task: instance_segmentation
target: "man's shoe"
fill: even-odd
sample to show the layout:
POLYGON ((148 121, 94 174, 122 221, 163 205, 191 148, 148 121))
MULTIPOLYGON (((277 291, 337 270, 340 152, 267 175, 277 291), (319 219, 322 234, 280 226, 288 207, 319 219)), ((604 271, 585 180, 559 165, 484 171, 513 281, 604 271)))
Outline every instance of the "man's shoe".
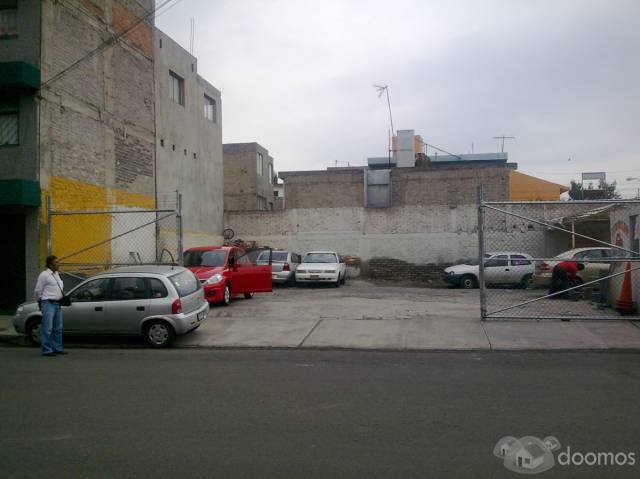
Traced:
POLYGON ((56 355, 56 353, 52 352, 48 352, 46 353, 42 353, 42 356, 47 357, 55 357, 56 355))
POLYGON ((65 355, 70 354, 66 351, 57 351, 56 350, 55 355, 65 355))

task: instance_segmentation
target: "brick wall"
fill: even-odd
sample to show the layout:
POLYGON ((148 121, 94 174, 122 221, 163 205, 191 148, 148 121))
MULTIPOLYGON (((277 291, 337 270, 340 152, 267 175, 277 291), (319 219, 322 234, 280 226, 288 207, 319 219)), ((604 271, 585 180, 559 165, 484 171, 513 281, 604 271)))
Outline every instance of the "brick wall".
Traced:
POLYGON ((447 284, 442 280, 442 273, 443 269, 451 265, 451 263, 438 264, 434 263, 416 264, 393 258, 381 257, 383 258, 375 258, 363 263, 361 271, 362 277, 378 280, 395 281, 399 282, 420 284, 431 287, 443 287, 447 284))
POLYGON ((250 211, 257 210, 258 204, 258 196, 264 197, 268 205, 274 202, 273 193, 273 186, 269 179, 269 164, 273 167, 274 161, 266 149, 257 143, 223 144, 224 170, 224 210, 229 211, 250 211), (263 157, 263 170, 262 175, 258 175, 257 168, 257 156, 260 152, 263 157))
POLYGON ((344 170, 331 170, 315 172, 281 172, 280 177, 284 178, 286 195, 286 209, 301 208, 315 208, 356 207, 363 206, 364 200, 364 169, 344 170))

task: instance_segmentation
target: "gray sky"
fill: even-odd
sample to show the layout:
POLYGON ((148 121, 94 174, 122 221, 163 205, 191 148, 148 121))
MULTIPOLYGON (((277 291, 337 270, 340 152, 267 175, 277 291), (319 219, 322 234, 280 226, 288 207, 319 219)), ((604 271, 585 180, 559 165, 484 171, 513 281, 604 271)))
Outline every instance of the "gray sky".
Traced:
POLYGON ((368 156, 386 156, 389 124, 386 102, 378 98, 373 83, 389 84, 395 129, 415 129, 427 142, 456 153, 479 152, 499 151, 500 145, 491 137, 505 134, 517 137, 504 147, 521 171, 565 184, 583 171, 607 171, 610 180, 617 180, 624 195, 634 194, 640 183, 624 181, 628 177, 640 177, 640 0, 479 0, 467 1, 261 0, 183 0, 158 18, 156 25, 188 49, 190 17, 196 21, 194 54, 199 58, 199 73, 222 91, 223 142, 260 142, 276 160, 276 170, 324 169, 328 166, 364 165, 368 156))

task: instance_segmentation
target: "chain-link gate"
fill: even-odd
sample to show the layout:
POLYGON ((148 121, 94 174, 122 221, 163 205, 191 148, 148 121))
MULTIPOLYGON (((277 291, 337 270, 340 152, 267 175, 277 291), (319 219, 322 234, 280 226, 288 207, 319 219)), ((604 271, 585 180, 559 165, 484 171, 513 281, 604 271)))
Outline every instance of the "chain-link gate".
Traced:
POLYGON ((483 201, 480 189, 478 213, 479 259, 479 284, 482 319, 625 319, 639 320, 637 303, 640 290, 640 221, 640 200, 551 201, 505 202, 483 201))
POLYGON ((110 268, 140 264, 182 264, 183 252, 183 241, 181 195, 177 193, 170 206, 160 209, 149 209, 129 207, 114 207, 109 209, 69 210, 53 209, 50 197, 47 197, 46 238, 47 255, 54 254, 59 258, 61 271, 71 278, 82 279, 110 268))

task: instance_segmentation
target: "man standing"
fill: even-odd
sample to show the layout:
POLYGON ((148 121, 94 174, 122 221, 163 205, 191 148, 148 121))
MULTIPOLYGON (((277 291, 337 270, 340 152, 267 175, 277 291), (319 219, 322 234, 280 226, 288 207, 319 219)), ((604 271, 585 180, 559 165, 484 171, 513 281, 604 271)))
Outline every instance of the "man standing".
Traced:
MULTIPOLYGON (((584 270, 584 264, 573 261, 564 261, 557 264, 553 269, 550 289, 549 294, 558 293, 576 285, 577 273, 579 271, 584 270)), ((565 292, 551 297, 552 299, 559 298, 567 298, 569 294, 565 292)))
POLYGON ((59 266, 58 260, 56 256, 49 256, 46 260, 46 269, 39 275, 35 289, 35 297, 38 301, 40 305, 42 313, 41 329, 41 344, 42 356, 51 357, 68 353, 62 349, 62 329, 63 328, 61 306, 60 302, 63 296, 64 287, 63 282, 58 272, 59 266))

